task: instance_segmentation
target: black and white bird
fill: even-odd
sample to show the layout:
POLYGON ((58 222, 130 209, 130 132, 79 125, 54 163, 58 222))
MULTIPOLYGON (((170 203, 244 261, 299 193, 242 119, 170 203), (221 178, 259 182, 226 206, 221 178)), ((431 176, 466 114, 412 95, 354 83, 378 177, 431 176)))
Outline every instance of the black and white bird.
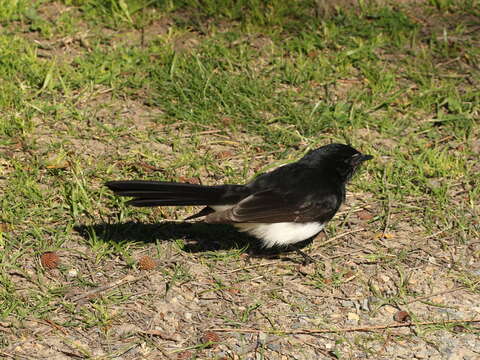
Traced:
POLYGON ((127 204, 140 207, 206 205, 204 209, 187 219, 203 217, 206 223, 221 224, 232 224, 240 230, 258 238, 264 247, 269 248, 275 246, 290 246, 316 236, 333 217, 345 199, 346 185, 363 161, 374 158, 370 155, 365 155, 348 145, 333 143, 311 151, 298 161, 282 166, 258 176, 246 185, 221 185, 211 186, 183 183, 155 181, 132 180, 107 182, 106 186, 119 196, 134 197, 127 204))

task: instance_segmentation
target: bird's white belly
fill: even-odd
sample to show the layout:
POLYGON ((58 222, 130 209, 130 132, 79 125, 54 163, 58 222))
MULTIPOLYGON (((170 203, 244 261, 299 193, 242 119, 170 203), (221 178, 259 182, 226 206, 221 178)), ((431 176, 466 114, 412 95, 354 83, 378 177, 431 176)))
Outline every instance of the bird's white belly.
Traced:
MULTIPOLYGON (((256 237, 262 241, 264 247, 269 248, 275 246, 283 246, 303 241, 319 233, 324 227, 324 225, 316 222, 298 223, 290 222, 281 222, 279 223, 238 223, 233 225, 241 231, 256 237)), ((216 205, 211 207, 216 211, 224 211, 235 206, 233 205, 216 205)))
POLYGON ((241 231, 246 232, 262 240, 264 246, 268 248, 277 245, 277 246, 293 244, 307 239, 317 234, 323 229, 324 225, 316 222, 301 223, 285 222, 279 223, 245 223, 233 224, 241 231))

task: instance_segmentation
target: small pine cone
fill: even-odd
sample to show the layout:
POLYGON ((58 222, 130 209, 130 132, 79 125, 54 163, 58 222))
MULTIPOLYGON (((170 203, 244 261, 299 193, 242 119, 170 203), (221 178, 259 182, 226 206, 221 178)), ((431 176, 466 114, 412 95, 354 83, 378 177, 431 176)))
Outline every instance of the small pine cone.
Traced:
POLYGON ((187 360, 193 358, 193 353, 190 351, 184 351, 178 354, 177 355, 177 360, 187 360))
POLYGON ((411 321, 411 318, 409 313, 405 311, 398 311, 394 316, 394 320, 401 323, 406 323, 411 321))
POLYGON ((47 269, 52 269, 57 268, 60 262, 60 259, 58 255, 54 252, 45 252, 40 256, 40 260, 43 267, 47 269))
POLYGON ((153 270, 156 266, 156 261, 149 256, 147 255, 142 257, 138 260, 138 262, 139 268, 142 270, 153 270))
POLYGON ((208 344, 208 343, 212 344, 209 346, 213 346, 215 344, 220 342, 221 340, 220 336, 216 333, 211 331, 206 331, 203 335, 201 339, 201 342, 204 344, 208 344))

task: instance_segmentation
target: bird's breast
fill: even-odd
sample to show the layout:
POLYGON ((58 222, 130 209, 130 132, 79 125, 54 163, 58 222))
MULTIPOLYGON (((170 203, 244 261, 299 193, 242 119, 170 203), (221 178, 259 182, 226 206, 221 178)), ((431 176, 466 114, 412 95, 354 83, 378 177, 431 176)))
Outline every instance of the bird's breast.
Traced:
POLYGON ((234 224, 240 231, 248 233, 262 240, 264 246, 268 248, 275 246, 285 246, 303 241, 319 233, 323 229, 324 224, 317 222, 298 223, 290 222, 281 222, 279 223, 242 223, 234 224))

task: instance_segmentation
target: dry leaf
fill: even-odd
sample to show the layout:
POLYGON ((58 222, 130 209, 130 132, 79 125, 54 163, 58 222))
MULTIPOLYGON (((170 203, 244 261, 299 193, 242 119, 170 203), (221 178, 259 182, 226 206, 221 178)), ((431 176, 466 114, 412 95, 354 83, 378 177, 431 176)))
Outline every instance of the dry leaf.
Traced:
POLYGON ((187 183, 192 184, 200 184, 200 181, 196 178, 188 178, 183 176, 179 176, 178 179, 179 182, 187 183))
POLYGON ((375 241, 376 240, 383 239, 391 239, 395 238, 395 235, 391 233, 379 233, 374 236, 375 241))
POLYGON ((366 210, 363 210, 359 212, 358 211, 357 216, 359 219, 367 221, 372 219, 373 218, 373 214, 366 210))
POLYGON ((217 157, 220 159, 226 159, 231 158, 233 157, 233 153, 229 151, 222 151, 217 153, 217 157))
POLYGON ((59 154, 53 154, 48 157, 44 162, 45 168, 50 169, 64 169, 68 168, 70 164, 69 163, 67 158, 66 160, 66 156, 63 152, 59 154))
POLYGON ((0 223, 0 232, 8 232, 12 230, 12 226, 10 224, 4 223, 0 223))

